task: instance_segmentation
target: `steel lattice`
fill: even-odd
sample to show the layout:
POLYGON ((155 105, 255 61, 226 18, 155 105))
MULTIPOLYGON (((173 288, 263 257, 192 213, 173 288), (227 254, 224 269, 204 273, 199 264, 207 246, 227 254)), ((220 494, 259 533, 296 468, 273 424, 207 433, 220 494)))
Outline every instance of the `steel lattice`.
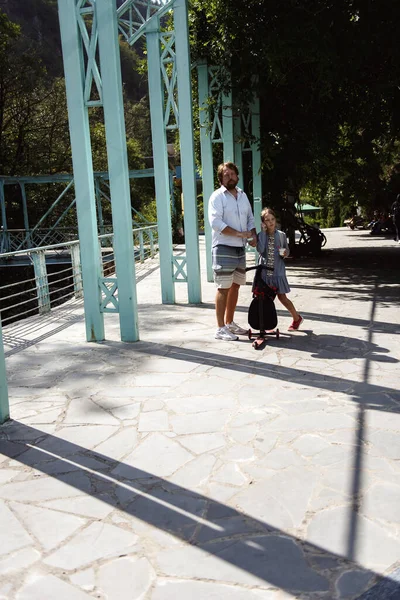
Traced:
POLYGON ((161 56, 161 70, 166 92, 166 96, 164 118, 164 125, 167 130, 176 129, 179 125, 179 112, 176 97, 177 74, 175 48, 175 32, 169 32, 167 33, 160 34, 160 39, 162 47, 161 56))
POLYGON ((148 26, 153 20, 158 20, 164 14, 173 7, 173 0, 127 0, 117 9, 119 31, 131 46, 145 33, 148 26))
POLYGON ((222 143, 223 139, 222 114, 222 92, 220 86, 218 77, 219 69, 218 67, 208 67, 209 81, 209 94, 212 101, 210 105, 211 109, 211 138, 213 143, 222 143))
MULTIPOLYGON (((86 106, 102 106, 102 86, 101 73, 98 63, 98 32, 95 5, 95 0, 76 0, 76 16, 81 36, 84 52, 85 76, 84 97, 86 106)), ((117 9, 118 27, 120 32, 129 45, 133 45, 140 37, 146 33, 146 29, 152 21, 156 20, 157 28, 159 18, 173 7, 173 0, 127 0, 117 9)), ((173 64, 171 76, 164 69, 162 73, 167 90, 167 101, 166 114, 173 115, 177 124, 177 116, 178 112, 174 98, 174 90, 176 82, 176 69, 174 60, 170 60, 173 64)), ((169 40, 166 33, 164 41, 167 53, 173 54, 172 48, 174 40, 169 40)), ((174 124, 168 128, 174 128, 178 126, 174 124)), ((166 126, 170 119, 166 120, 166 126)))
POLYGON ((100 71, 97 61, 98 32, 97 28, 96 13, 94 7, 94 1, 88 0, 78 0, 76 4, 77 12, 77 20, 82 40, 82 44, 86 54, 85 67, 85 81, 84 98, 87 106, 102 106, 102 85, 100 71))

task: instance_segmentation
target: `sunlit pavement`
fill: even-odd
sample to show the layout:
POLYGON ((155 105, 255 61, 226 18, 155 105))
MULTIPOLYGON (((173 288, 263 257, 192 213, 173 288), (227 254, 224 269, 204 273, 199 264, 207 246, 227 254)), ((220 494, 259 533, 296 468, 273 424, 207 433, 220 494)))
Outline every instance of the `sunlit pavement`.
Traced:
MULTIPOLYGON (((214 285, 205 281, 204 241, 201 237, 203 305, 187 305, 185 284, 176 284, 178 305, 161 306, 159 271, 154 269, 138 283, 140 343, 120 343, 118 315, 105 315, 107 342, 86 344, 81 305, 66 305, 41 324, 34 318, 3 328, 12 420, 0 429, 0 597, 9 600, 80 600, 92 598, 119 600, 235 600, 334 599, 393 600, 400 597, 399 567, 400 549, 400 247, 390 239, 371 237, 367 231, 326 230, 328 241, 321 257, 286 261, 291 297, 304 320, 301 331, 289 334, 290 315, 277 303, 281 338, 269 338, 264 350, 255 351, 245 336, 235 343, 215 340, 214 285)), ((251 271, 246 288, 242 288, 235 320, 245 327, 251 295, 251 271)))

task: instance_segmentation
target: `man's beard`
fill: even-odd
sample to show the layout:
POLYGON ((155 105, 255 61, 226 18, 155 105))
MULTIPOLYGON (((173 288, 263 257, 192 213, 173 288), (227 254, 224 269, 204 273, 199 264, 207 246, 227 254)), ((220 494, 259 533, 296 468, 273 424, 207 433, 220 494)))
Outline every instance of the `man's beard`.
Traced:
POLYGON ((229 180, 229 181, 226 186, 228 190, 230 190, 235 189, 237 182, 238 181, 234 182, 233 180, 229 180))

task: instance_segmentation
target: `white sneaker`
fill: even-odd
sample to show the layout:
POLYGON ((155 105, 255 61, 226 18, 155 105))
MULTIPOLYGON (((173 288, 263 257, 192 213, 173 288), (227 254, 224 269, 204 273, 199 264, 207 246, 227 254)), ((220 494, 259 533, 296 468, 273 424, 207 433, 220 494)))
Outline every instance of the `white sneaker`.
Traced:
POLYGON ((248 329, 244 329, 242 328, 233 321, 231 322, 233 323, 226 324, 225 328, 226 327, 231 333, 238 335, 247 335, 248 333, 248 329))
POLYGON ((217 329, 215 336, 216 339, 220 339, 226 341, 233 341, 238 340, 238 336, 232 333, 231 332, 227 327, 228 326, 224 326, 217 329))

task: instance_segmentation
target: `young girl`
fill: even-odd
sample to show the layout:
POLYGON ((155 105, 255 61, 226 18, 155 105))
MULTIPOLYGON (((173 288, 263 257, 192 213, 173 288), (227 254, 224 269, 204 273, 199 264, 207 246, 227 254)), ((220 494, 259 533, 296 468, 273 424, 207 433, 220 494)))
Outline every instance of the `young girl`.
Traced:
POLYGON ((272 274, 265 269, 263 270, 262 277, 266 283, 277 288, 277 296, 279 300, 292 315, 293 321, 288 330, 293 331, 298 330, 303 320, 302 316, 298 313, 292 302, 285 295, 291 291, 286 276, 286 271, 284 261, 284 257, 289 256, 289 249, 287 239, 285 233, 276 229, 276 219, 274 211, 269 208, 264 208, 261 213, 262 230, 257 237, 257 249, 260 254, 260 264, 265 264, 273 270, 272 274))

